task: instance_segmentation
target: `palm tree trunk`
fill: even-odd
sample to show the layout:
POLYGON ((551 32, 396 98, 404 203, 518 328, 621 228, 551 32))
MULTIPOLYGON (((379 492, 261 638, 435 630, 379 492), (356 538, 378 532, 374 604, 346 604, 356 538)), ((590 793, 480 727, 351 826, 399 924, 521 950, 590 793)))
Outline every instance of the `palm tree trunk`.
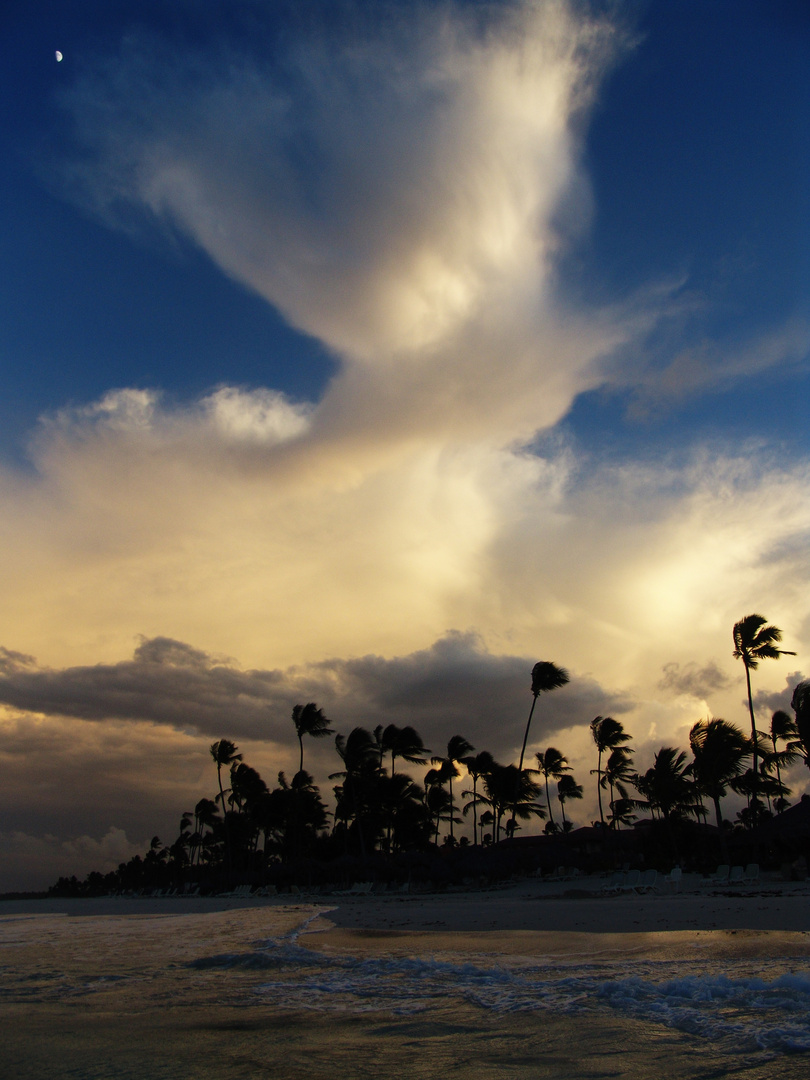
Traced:
POLYGON ((602 786, 601 785, 601 760, 602 752, 600 748, 598 755, 597 782, 598 805, 600 816, 600 821, 603 827, 605 825, 601 795, 602 786))
POLYGON ((523 740, 515 784, 514 800, 511 817, 512 829, 512 833, 513 837, 516 818, 516 809, 520 786, 520 781, 522 774, 522 770, 528 738, 534 710, 537 699, 537 693, 533 698, 532 704, 528 718, 523 740))
POLYGON ((548 774, 546 771, 545 776, 545 785, 546 791, 547 805, 549 812, 549 819, 552 825, 554 825, 553 813, 552 811, 549 792, 548 778, 548 774))
POLYGON ((752 693, 750 677, 750 669, 746 663, 745 667, 747 686, 747 693, 752 735, 753 780, 754 786, 754 796, 756 799, 757 775, 757 735, 752 697, 752 693))

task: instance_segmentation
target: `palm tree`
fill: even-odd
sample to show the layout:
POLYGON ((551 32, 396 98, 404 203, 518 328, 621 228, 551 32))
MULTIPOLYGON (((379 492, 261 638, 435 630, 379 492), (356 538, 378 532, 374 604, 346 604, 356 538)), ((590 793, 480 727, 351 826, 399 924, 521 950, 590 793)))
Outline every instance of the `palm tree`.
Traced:
POLYGON ((338 733, 335 738, 335 748, 344 765, 343 771, 330 774, 329 779, 343 778, 344 782, 336 791, 338 803, 335 813, 354 817, 362 858, 366 857, 366 847, 364 833, 364 820, 374 785, 379 776, 377 743, 369 730, 357 726, 345 737, 338 733))
POLYGON ((643 775, 643 788, 648 798, 649 804, 656 807, 668 824, 675 818, 679 818, 691 813, 697 813, 699 806, 699 797, 691 778, 692 766, 687 760, 686 752, 673 747, 662 747, 654 756, 654 765, 643 775))
POLYGON ((553 747, 548 747, 545 752, 537 752, 536 759, 539 771, 543 775, 545 783, 546 799, 549 815, 550 825, 555 826, 549 793, 549 777, 559 781, 564 774, 571 771, 566 759, 560 751, 553 747))
MULTIPOLYGON (((753 759, 752 767, 754 779, 757 775, 757 759, 758 743, 750 676, 750 671, 758 668, 759 661, 763 659, 777 659, 782 655, 796 655, 792 652, 778 649, 776 645, 782 638, 782 631, 775 626, 766 625, 767 621, 761 614, 749 614, 733 626, 734 658, 742 659, 745 669, 749 710, 751 725, 751 744, 753 759)), ((756 815, 756 786, 754 792, 755 813, 756 815)))
POLYGON ((313 701, 304 705, 296 704, 292 711, 292 719, 299 742, 300 752, 299 771, 303 771, 303 736, 308 735, 314 738, 323 738, 332 734, 333 730, 328 726, 329 722, 322 711, 313 701))
POLYGON ((526 820, 533 816, 543 819, 546 813, 545 808, 535 800, 541 791, 540 785, 530 777, 530 770, 519 770, 513 765, 495 768, 483 777, 485 793, 479 796, 479 801, 490 806, 495 816, 493 835, 494 842, 499 838, 502 817, 511 807, 511 817, 506 827, 507 836, 514 835, 516 817, 526 820))
POLYGON ((597 770, 591 770, 591 774, 597 774, 597 790, 600 819, 603 828, 605 824, 601 794, 603 783, 602 756, 605 751, 614 750, 622 744, 629 741, 631 736, 624 732, 623 725, 611 717, 596 716, 591 722, 590 727, 592 735, 598 751, 598 761, 597 770))
POLYGON ((634 751, 626 747, 619 746, 612 750, 606 762, 604 770, 599 782, 601 788, 609 787, 610 793, 610 807, 611 827, 618 829, 619 822, 625 822, 629 820, 628 815, 633 802, 626 789, 626 784, 632 782, 632 778, 630 758, 634 751), (615 797, 615 789, 619 790, 619 797, 624 805, 621 813, 617 815, 615 805, 617 801, 615 797))
POLYGON ((717 826, 725 843, 720 802, 730 784, 744 772, 744 760, 750 752, 750 742, 739 728, 721 718, 707 718, 694 724, 689 733, 690 748, 694 758, 693 771, 699 791, 711 798, 714 805, 717 826))
POLYGON ((583 797, 583 787, 576 782, 573 776, 568 775, 564 775, 560 777, 557 785, 558 797, 560 803, 563 822, 563 831, 566 832, 571 822, 566 822, 564 807, 565 802, 571 799, 577 799, 581 800, 583 797))
POLYGON ((778 813, 786 808, 785 797, 791 791, 783 785, 780 768, 792 765, 797 759, 801 750, 801 743, 798 739, 798 730, 794 718, 783 710, 777 710, 772 715, 769 735, 773 750, 769 755, 769 765, 775 766, 777 785, 780 791, 775 804, 778 813), (785 742, 785 748, 780 750, 778 746, 778 742, 785 742))
POLYGON ((426 756, 430 751, 425 747, 420 735, 413 727, 408 725, 401 729, 393 724, 387 726, 382 735, 383 746, 391 753, 391 775, 395 774, 395 761, 398 756, 409 763, 423 765, 427 760, 426 756))
POLYGON ((478 846, 478 833, 477 829, 478 823, 477 810, 478 800, 477 783, 480 778, 498 766, 493 757, 488 751, 482 751, 474 756, 468 756, 460 760, 465 767, 474 784, 472 792, 461 792, 464 797, 472 796, 472 801, 464 805, 462 813, 466 814, 472 808, 473 812, 474 846, 478 846))
MULTIPOLYGON (((531 690, 533 697, 524 735, 516 776, 516 800, 523 773, 523 765, 532 719, 538 696, 544 692, 548 692, 565 685, 571 680, 568 671, 552 662, 540 661, 533 666, 532 675, 531 690)), ((513 812, 510 824, 512 832, 515 827, 515 813, 513 812)))
POLYGON ((795 687, 791 702, 796 718, 796 726, 803 756, 806 764, 810 769, 810 679, 801 682, 795 687))
POLYGON ((448 782, 450 802, 450 843, 454 843, 454 816, 453 812, 454 806, 452 783, 453 779, 461 775, 456 767, 456 763, 461 761, 465 756, 469 756, 476 748, 460 735, 454 735, 447 744, 447 757, 432 757, 432 764, 438 766, 442 777, 441 783, 448 782))
POLYGON ((221 777, 222 766, 230 766, 234 763, 242 760, 242 755, 237 752, 237 746, 231 741, 227 739, 221 739, 211 745, 210 752, 217 768, 218 783, 220 791, 219 799, 224 816, 225 810, 225 797, 221 777))
POLYGON ((531 690, 533 697, 532 703, 524 735, 518 767, 519 774, 522 770, 526 747, 534 710, 538 696, 543 692, 548 692, 565 685, 571 680, 567 671, 551 662, 540 661, 533 666, 532 673, 532 679, 531 690))

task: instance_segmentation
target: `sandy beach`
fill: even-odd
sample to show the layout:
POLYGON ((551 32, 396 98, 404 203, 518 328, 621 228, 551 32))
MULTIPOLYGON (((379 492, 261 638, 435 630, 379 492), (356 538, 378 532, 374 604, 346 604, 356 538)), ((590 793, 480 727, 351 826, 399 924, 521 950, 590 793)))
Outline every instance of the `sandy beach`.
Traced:
POLYGON ((0 916, 62 914, 71 916, 160 915, 201 914, 261 907, 281 908, 311 905, 329 909, 328 920, 338 929, 381 933, 401 931, 479 933, 547 932, 601 934, 652 933, 666 931, 741 931, 810 933, 810 883, 762 882, 758 887, 732 890, 701 886, 699 877, 687 875, 679 893, 600 895, 601 879, 587 879, 573 887, 528 880, 492 890, 401 895, 383 893, 366 896, 315 895, 237 898, 229 897, 140 897, 58 898, 0 901, 0 916))

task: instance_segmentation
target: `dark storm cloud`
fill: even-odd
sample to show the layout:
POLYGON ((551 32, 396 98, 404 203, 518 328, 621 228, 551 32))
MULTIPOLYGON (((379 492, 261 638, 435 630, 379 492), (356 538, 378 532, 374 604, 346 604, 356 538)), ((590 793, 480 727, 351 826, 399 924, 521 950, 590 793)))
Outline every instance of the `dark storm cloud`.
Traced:
MULTIPOLYGON (((492 655, 476 634, 451 632, 424 650, 391 659, 371 655, 356 659, 330 659, 311 666, 277 670, 240 670, 232 660, 216 658, 185 643, 162 637, 143 640, 130 660, 115 664, 41 670, 20 654, 3 653, 7 665, 0 675, 0 703, 28 712, 94 721, 117 720, 145 721, 213 736, 293 742, 290 712, 294 703, 313 700, 324 708, 336 730, 390 723, 414 725, 433 748, 439 750, 451 735, 462 732, 475 746, 509 757, 519 741, 531 701, 530 672, 536 658, 492 655)), ((573 676, 570 685, 543 697, 535 714, 534 736, 589 722, 595 713, 625 713, 634 703, 603 691, 593 679, 573 676)))

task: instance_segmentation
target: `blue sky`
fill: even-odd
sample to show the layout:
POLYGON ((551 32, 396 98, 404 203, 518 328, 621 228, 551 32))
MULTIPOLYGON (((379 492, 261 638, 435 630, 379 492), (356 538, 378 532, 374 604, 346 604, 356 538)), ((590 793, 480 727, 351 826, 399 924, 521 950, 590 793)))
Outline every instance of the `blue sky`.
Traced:
MULTIPOLYGON (((729 639, 734 620, 762 609, 798 656, 762 673, 762 709, 776 707, 808 668, 810 293, 810 14, 794 2, 501 3, 9 2, 0 15, 2 116, 0 350, 1 647, 3 757, 20 778, 3 807, 8 860, 23 874, 84 849, 100 859, 105 835, 136 845, 179 812, 165 791, 199 792, 213 720, 182 724, 169 706, 172 672, 184 670, 183 691, 219 666, 241 671, 273 718, 266 729, 234 699, 217 707, 267 776, 294 759, 287 712, 301 694, 327 701, 343 729, 405 701, 437 744, 465 721, 449 707, 453 689, 479 671, 482 703, 502 694, 497 754, 514 755, 506 680, 540 657, 569 665, 573 682, 539 726, 537 738, 556 738, 585 776, 588 720, 611 709, 627 718, 642 759, 666 738, 683 746, 690 724, 708 712, 744 721, 729 639), (134 714, 90 685, 97 664, 105 679, 143 682, 134 714), (76 745, 95 763, 90 813, 65 793, 77 784, 76 745), (31 819, 25 787, 36 772, 48 774, 55 793, 31 819), (140 765, 160 751, 164 774, 145 786, 140 765), (428 707, 418 667, 429 669, 442 709, 428 707), (382 669, 399 689, 387 703, 374 689, 382 669)), ((467 701, 468 735, 484 749, 489 716, 467 701)))

